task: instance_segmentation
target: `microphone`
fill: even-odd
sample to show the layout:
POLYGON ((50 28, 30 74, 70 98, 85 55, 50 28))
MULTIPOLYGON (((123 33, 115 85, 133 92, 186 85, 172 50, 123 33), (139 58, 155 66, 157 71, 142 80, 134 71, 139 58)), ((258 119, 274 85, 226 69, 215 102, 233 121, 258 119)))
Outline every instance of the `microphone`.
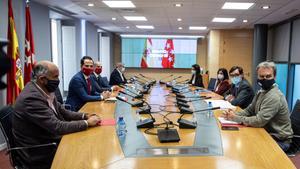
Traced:
POLYGON ((156 80, 150 77, 148 77, 140 73, 139 75, 148 80, 150 80, 150 84, 151 83, 155 84, 156 82, 156 80))
POLYGON ((177 102, 181 102, 185 103, 190 102, 201 100, 211 99, 211 97, 209 97, 203 96, 205 97, 199 96, 201 97, 197 97, 197 99, 189 99, 187 100, 183 98, 178 97, 176 98, 177 102))
POLYGON ((151 111, 151 106, 147 103, 149 102, 143 101, 147 106, 147 107, 148 108, 144 109, 139 108, 140 111, 137 110, 136 113, 142 114, 139 112, 146 111, 147 111, 151 118, 146 119, 138 121, 136 124, 137 128, 153 128, 154 126, 155 118, 152 116, 151 111))
POLYGON ((172 79, 172 80, 166 83, 167 88, 168 87, 172 87, 172 86, 171 82, 174 80, 181 78, 183 76, 179 76, 172 79))
MULTIPOLYGON (((127 97, 118 96, 115 98, 119 100, 127 103, 134 107, 142 107, 144 102, 139 100, 135 102, 133 102, 133 103, 128 101, 126 98, 127 97)), ((130 96, 131 95, 125 94, 126 95, 130 96)), ((134 101, 134 99, 131 100, 134 101)))
POLYGON ((185 86, 180 88, 172 86, 172 92, 175 93, 180 93, 181 91, 181 90, 189 88, 189 86, 185 86))
POLYGON ((166 79, 172 77, 174 75, 172 74, 170 75, 169 75, 160 79, 159 82, 161 84, 166 84, 166 82, 162 81, 162 79, 166 79))
POLYGON ((198 110, 194 110, 194 111, 188 108, 184 107, 183 106, 180 110, 180 113, 185 114, 192 114, 192 113, 205 111, 214 110, 220 109, 220 107, 212 107, 198 110))
POLYGON ((182 83, 187 84, 190 79, 185 79, 187 80, 180 81, 177 83, 182 83))
MULTIPOLYGON (((142 95, 141 91, 137 90, 138 93, 136 93, 128 89, 124 86, 122 85, 117 85, 126 91, 130 92, 131 93, 135 95, 131 97, 138 98, 143 98, 143 93, 142 95)), ((122 91, 121 91, 120 92, 124 94, 126 93, 122 91)))

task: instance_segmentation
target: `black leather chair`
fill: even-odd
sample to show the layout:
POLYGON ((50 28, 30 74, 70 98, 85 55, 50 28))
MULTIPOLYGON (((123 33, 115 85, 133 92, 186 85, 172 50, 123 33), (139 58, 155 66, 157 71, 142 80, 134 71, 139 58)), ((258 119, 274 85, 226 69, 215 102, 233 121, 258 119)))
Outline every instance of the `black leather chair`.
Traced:
POLYGON ((208 90, 213 91, 214 90, 217 79, 215 78, 210 78, 210 80, 208 86, 208 90))
POLYGON ((292 125, 292 128, 294 133, 291 145, 287 153, 290 156, 295 156, 300 150, 300 99, 298 99, 294 107, 290 116, 291 121, 292 125))
POLYGON ((26 147, 16 147, 12 131, 12 118, 14 111, 14 110, 11 105, 3 107, 0 111, 0 127, 4 137, 7 147, 6 154, 9 154, 11 165, 15 168, 27 168, 25 162, 22 161, 20 156, 18 154, 18 150, 29 149, 37 148, 41 148, 51 146, 55 146, 56 148, 56 143, 52 143, 35 145, 30 146, 26 147))

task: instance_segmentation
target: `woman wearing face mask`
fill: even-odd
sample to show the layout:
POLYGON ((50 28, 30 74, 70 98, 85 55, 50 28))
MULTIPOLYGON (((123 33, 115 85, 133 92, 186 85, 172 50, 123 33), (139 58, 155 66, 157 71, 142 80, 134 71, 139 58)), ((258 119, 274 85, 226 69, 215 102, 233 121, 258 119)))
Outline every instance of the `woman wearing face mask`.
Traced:
POLYGON ((193 66, 192 64, 192 71, 191 69, 192 76, 190 82, 189 80, 189 84, 192 84, 193 86, 204 87, 203 83, 202 76, 200 73, 200 66, 198 64, 194 64, 193 66))
POLYGON ((229 82, 229 78, 227 70, 225 68, 221 68, 216 72, 218 73, 217 76, 217 83, 215 87, 214 92, 220 95, 223 95, 223 93, 229 90, 231 86, 229 82))

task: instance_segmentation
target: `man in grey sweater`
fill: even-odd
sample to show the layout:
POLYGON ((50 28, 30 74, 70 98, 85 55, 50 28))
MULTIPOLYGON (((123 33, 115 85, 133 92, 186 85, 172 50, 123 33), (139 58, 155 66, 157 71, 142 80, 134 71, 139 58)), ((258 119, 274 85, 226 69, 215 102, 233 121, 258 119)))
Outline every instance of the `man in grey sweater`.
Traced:
POLYGON ((289 116, 289 112, 287 102, 284 95, 282 93, 275 82, 276 72, 276 68, 274 62, 262 62, 257 66, 258 80, 257 79, 258 85, 262 88, 257 93, 254 98, 251 104, 245 109, 243 111, 234 113, 232 110, 225 111, 223 115, 229 120, 239 122, 247 126, 258 127, 264 127, 269 134, 275 139, 281 148, 285 151, 290 147, 291 140, 293 133, 291 126, 291 122, 289 116))

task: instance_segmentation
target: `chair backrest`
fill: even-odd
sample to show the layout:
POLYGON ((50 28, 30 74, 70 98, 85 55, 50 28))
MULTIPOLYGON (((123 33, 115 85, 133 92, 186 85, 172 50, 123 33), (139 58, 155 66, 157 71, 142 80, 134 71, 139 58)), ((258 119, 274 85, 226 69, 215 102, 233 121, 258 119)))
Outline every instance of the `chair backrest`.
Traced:
POLYGON ((216 78, 210 78, 210 80, 208 86, 208 90, 212 90, 210 91, 214 90, 216 82, 216 78))
POLYGON ((292 129, 293 129, 295 135, 300 135, 300 100, 299 98, 296 102, 295 106, 294 107, 290 116, 292 125, 292 129))
POLYGON ((109 82, 107 77, 105 76, 106 77, 102 77, 102 82, 106 84, 104 85, 109 85, 109 82))

